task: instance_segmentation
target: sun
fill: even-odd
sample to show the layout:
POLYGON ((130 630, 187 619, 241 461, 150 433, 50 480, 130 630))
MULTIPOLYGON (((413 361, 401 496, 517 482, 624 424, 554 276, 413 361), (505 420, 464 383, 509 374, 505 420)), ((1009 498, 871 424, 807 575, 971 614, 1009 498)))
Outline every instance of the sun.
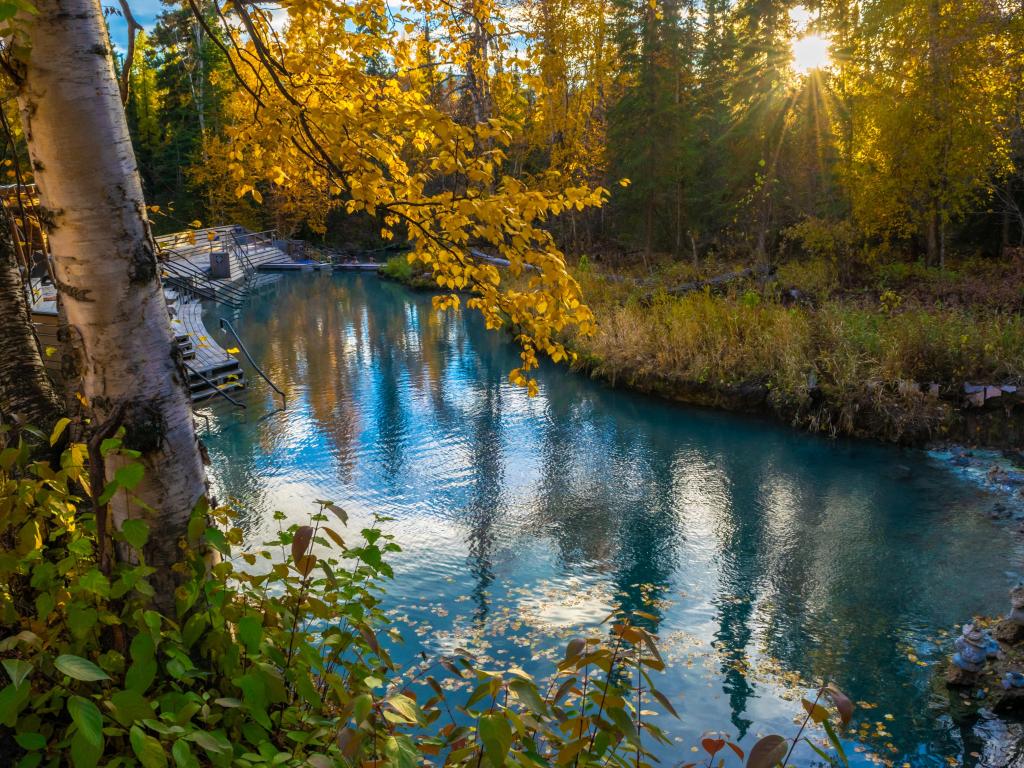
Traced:
POLYGON ((831 57, 830 53, 831 43, 829 37, 819 34, 809 34, 793 38, 791 43, 792 65, 795 72, 802 74, 808 74, 814 71, 828 68, 831 63, 831 57))

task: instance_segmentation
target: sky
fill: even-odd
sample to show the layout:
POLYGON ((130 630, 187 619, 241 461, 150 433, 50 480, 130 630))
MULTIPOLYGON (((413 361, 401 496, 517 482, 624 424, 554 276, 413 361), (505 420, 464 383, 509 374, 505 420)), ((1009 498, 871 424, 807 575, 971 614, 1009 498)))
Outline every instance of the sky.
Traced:
MULTIPOLYGON (((111 33, 112 41, 119 51, 124 51, 127 45, 127 24, 122 16, 119 1, 102 0, 103 9, 106 14, 111 33)), ((156 17, 165 7, 160 0, 128 0, 131 11, 137 22, 149 30, 153 27, 156 17)))

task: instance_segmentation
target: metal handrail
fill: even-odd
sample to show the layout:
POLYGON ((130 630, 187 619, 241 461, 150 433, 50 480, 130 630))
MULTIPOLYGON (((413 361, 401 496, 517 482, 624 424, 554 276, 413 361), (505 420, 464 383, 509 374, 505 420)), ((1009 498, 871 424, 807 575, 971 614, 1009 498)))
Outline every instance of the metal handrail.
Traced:
POLYGON ((248 255, 248 250, 247 245, 240 243, 237 234, 233 232, 230 235, 231 246, 239 260, 242 264, 245 282, 248 286, 254 281, 257 270, 248 255))
POLYGON ((215 393, 226 399, 231 403, 236 406, 246 409, 246 405, 236 400, 219 388, 220 387, 206 377, 204 374, 185 363, 185 368, 191 373, 196 375, 211 387, 215 393))
MULTIPOLYGON (((187 273, 187 275, 196 277, 212 284, 213 280, 207 272, 194 264, 186 257, 173 250, 167 250, 163 252, 181 256, 177 261, 168 259, 162 260, 161 265, 169 270, 187 273)), ((215 287, 227 293, 234 293, 241 297, 245 297, 245 291, 235 287, 228 282, 222 283, 217 283, 215 287)))
POLYGON ((287 398, 284 392, 275 384, 270 379, 263 371, 250 354, 236 331, 228 320, 222 317, 219 321, 221 329, 229 331, 234 337, 239 348, 243 353, 248 361, 262 378, 282 397, 282 407, 287 408, 287 398))
POLYGON ((164 279, 166 283, 180 292, 199 298, 216 302, 232 309, 237 309, 241 308, 241 303, 222 296, 218 296, 214 288, 195 284, 193 277, 169 273, 164 279))
POLYGON ((211 292, 224 294, 232 298, 240 306, 246 297, 246 292, 233 286, 229 282, 215 283, 208 274, 186 259, 176 261, 166 260, 161 263, 162 267, 172 275, 183 278, 196 279, 206 284, 211 292))

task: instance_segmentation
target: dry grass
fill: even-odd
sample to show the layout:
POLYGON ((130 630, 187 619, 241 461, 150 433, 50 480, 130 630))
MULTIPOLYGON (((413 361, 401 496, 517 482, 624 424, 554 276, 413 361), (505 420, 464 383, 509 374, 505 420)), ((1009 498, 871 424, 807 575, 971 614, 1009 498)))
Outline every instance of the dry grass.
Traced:
POLYGON ((816 307, 785 307, 749 291, 720 297, 698 292, 678 299, 662 298, 648 306, 639 301, 637 289, 587 276, 581 282, 598 318, 598 334, 575 343, 592 369, 611 379, 659 380, 668 384, 693 383, 722 389, 750 384, 766 387, 774 408, 815 429, 853 433, 873 432, 893 440, 935 428, 946 412, 934 401, 907 384, 940 384, 946 391, 958 390, 962 383, 1024 383, 1024 318, 1014 313, 957 307, 883 306, 868 307, 833 300, 816 307))

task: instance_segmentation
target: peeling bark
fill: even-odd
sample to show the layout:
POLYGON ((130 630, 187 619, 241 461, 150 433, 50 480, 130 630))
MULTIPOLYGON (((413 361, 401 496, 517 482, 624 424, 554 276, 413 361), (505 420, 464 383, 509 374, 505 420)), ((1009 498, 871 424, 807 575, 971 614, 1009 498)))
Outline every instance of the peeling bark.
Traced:
POLYGON ((45 369, 31 320, 31 310, 5 211, 0 210, 0 417, 5 423, 15 419, 22 424, 31 424, 48 433, 62 413, 62 404, 45 369))
MULTIPOLYGON (((134 492, 152 511, 131 502, 119 491, 111 502, 111 520, 117 528, 127 517, 147 518, 151 530, 145 558, 157 571, 153 578, 157 607, 172 609, 174 581, 170 566, 179 559, 178 544, 195 503, 205 492, 205 476, 186 391, 183 367, 172 335, 138 173, 99 0, 39 0, 30 23, 31 54, 17 95, 42 206, 46 209, 55 274, 63 299, 70 332, 80 357, 80 389, 89 404, 93 424, 105 424, 116 414, 126 430, 125 445, 141 452, 146 475, 134 492)), ((112 460, 106 470, 109 478, 117 468, 112 460)))

